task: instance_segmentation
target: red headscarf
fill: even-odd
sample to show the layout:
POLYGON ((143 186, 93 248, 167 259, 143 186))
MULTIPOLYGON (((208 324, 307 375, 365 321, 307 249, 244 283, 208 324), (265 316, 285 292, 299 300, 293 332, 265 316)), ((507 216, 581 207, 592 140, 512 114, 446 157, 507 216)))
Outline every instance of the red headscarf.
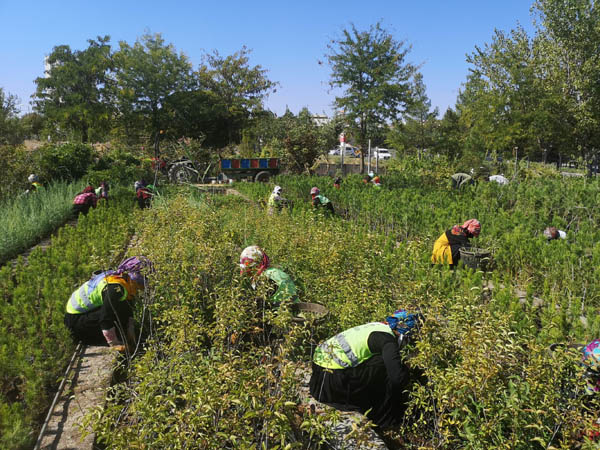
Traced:
POLYGON ((94 191, 94 190, 93 186, 89 185, 87 186, 86 186, 82 192, 83 193, 93 193, 94 191))
POLYGON ((467 231, 475 237, 479 235, 481 230, 481 226, 480 222, 476 219, 468 219, 462 226, 463 230, 467 231))

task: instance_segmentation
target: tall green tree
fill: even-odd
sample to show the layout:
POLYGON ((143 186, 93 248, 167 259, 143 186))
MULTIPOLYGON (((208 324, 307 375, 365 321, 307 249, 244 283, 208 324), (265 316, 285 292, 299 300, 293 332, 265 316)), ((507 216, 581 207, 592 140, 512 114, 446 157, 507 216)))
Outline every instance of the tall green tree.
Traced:
POLYGON ((377 134, 377 128, 384 126, 391 120, 396 120, 406 109, 412 100, 410 80, 416 72, 416 67, 405 60, 411 48, 402 41, 398 41, 377 22, 366 31, 360 31, 352 24, 349 29, 344 29, 340 38, 332 40, 328 45, 326 56, 332 71, 329 83, 332 88, 341 88, 344 92, 335 98, 335 107, 343 110, 348 123, 358 138, 360 147, 363 149, 361 157, 361 172, 364 172, 364 150, 371 135, 377 134))
POLYGON ((128 135, 134 136, 140 133, 145 133, 154 140, 161 130, 169 127, 169 113, 164 106, 168 98, 176 93, 189 92, 195 89, 197 85, 192 69, 192 65, 183 53, 177 53, 173 45, 165 43, 161 34, 146 34, 137 40, 133 46, 123 41, 119 42, 119 49, 114 55, 116 66, 116 79, 118 91, 118 108, 122 126, 128 135))
POLYGON ((467 133, 460 121, 460 116, 458 112, 451 108, 448 108, 439 123, 435 141, 433 147, 434 151, 446 155, 451 158, 459 158, 462 154, 464 146, 464 138, 467 133))
POLYGON ((46 60, 49 67, 44 76, 36 78, 37 89, 33 96, 35 110, 44 116, 52 131, 61 130, 77 135, 83 143, 88 142, 92 130, 97 138, 110 128, 113 109, 113 85, 111 75, 114 66, 108 36, 88 40, 88 49, 72 51, 68 45, 56 46, 46 60))
POLYGON ((438 108, 431 109, 431 101, 427 96, 425 84, 424 85, 422 74, 418 73, 414 75, 413 90, 413 97, 412 102, 408 105, 404 114, 402 122, 397 122, 390 129, 387 135, 387 140, 393 148, 414 151, 419 155, 426 149, 432 149, 436 140, 436 135, 438 127, 438 108))
POLYGON ((22 140, 22 128, 18 116, 19 110, 17 106, 19 100, 17 96, 9 93, 5 93, 4 89, 0 87, 0 144, 19 144, 22 140))
POLYGON ((277 83, 268 79, 266 70, 259 65, 251 66, 249 58, 251 51, 245 47, 229 56, 223 56, 216 50, 204 56, 204 65, 199 68, 198 73, 201 86, 211 92, 219 99, 228 113, 227 126, 229 144, 240 142, 241 131, 248 123, 252 116, 263 111, 263 101, 271 92, 275 92, 277 83))
POLYGON ((167 118, 166 135, 177 137, 186 137, 200 139, 205 147, 214 149, 225 147, 228 143, 228 125, 229 115, 227 110, 217 96, 212 92, 205 90, 198 89, 191 91, 176 92, 165 100, 164 109, 167 118))
POLYGON ((600 148, 600 137, 597 130, 600 125, 600 55, 598 51, 600 44, 600 6, 596 0, 536 0, 533 11, 537 18, 537 32, 543 39, 539 47, 543 49, 542 69, 546 77, 546 87, 555 100, 548 106, 553 107, 555 122, 569 125, 560 133, 555 133, 554 137, 567 135, 572 137, 571 148, 583 156, 587 156, 600 148))

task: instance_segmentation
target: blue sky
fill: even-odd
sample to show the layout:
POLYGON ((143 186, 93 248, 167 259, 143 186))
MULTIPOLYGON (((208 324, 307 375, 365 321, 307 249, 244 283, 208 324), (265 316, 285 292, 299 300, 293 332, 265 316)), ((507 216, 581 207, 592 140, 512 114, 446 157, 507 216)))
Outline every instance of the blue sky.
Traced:
POLYGON ((432 105, 440 108, 442 114, 448 106, 454 106, 457 94, 468 73, 465 55, 491 41, 494 29, 509 30, 520 24, 531 32, 530 0, 449 0, 343 1, 333 0, 322 2, 307 0, 300 2, 272 1, 153 1, 138 2, 105 0, 101 2, 78 0, 30 1, 0 0, 0 85, 5 91, 20 96, 22 112, 28 112, 31 93, 35 91, 34 78, 43 75, 43 58, 57 45, 67 44, 73 49, 87 48, 87 39, 109 34, 114 48, 121 39, 132 43, 145 32, 161 32, 165 40, 187 55, 196 68, 200 63, 203 52, 216 49, 223 55, 231 54, 245 45, 252 50, 251 64, 258 64, 267 69, 269 78, 280 83, 278 91, 267 99, 266 107, 281 115, 287 106, 295 113, 305 106, 312 112, 331 114, 334 95, 328 91, 329 66, 317 64, 323 57, 328 42, 339 35, 342 29, 352 23, 362 30, 381 20, 385 28, 397 38, 413 45, 408 61, 422 65, 421 70, 432 105))

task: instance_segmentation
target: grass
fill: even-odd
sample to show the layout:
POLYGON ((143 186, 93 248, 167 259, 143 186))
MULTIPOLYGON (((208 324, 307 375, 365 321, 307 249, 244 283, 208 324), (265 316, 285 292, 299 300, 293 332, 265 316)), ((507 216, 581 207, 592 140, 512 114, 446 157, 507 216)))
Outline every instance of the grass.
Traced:
POLYGON ((20 196, 0 202, 0 228, 2 232, 0 236, 0 264, 3 264, 38 242, 68 220, 71 215, 73 197, 83 188, 84 182, 71 183, 59 182, 48 186, 42 191, 20 196))

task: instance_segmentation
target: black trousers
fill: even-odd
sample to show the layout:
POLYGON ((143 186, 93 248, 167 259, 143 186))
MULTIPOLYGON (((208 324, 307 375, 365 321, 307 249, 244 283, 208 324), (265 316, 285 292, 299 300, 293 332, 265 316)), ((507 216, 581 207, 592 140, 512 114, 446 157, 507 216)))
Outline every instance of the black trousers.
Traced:
POLYGON ((403 392, 394 392, 388 379, 386 369, 381 356, 375 355, 368 360, 353 368, 332 370, 325 369, 313 363, 311 379, 309 383, 310 393, 312 397, 321 402, 343 411, 357 411, 363 414, 370 410, 367 417, 380 427, 387 427, 392 426, 400 422, 404 414, 407 398, 403 392))
MULTIPOLYGON (((96 309, 82 314, 72 314, 66 313, 64 319, 64 324, 70 331, 73 338, 76 342, 81 341, 85 344, 89 345, 106 346, 107 342, 102 332, 101 321, 104 317, 104 313, 100 307, 96 309)), ((129 316, 118 317, 124 332, 126 332, 129 316)), ((118 337, 124 342, 123 336, 120 333, 119 326, 115 324, 118 337)))
POLYGON ((139 208, 142 209, 149 208, 151 203, 151 198, 149 197, 145 199, 140 196, 141 197, 137 197, 137 200, 139 208))
POLYGON ((73 214, 76 218, 80 213, 82 213, 86 216, 89 211, 91 205, 87 204, 77 204, 73 205, 73 214))

